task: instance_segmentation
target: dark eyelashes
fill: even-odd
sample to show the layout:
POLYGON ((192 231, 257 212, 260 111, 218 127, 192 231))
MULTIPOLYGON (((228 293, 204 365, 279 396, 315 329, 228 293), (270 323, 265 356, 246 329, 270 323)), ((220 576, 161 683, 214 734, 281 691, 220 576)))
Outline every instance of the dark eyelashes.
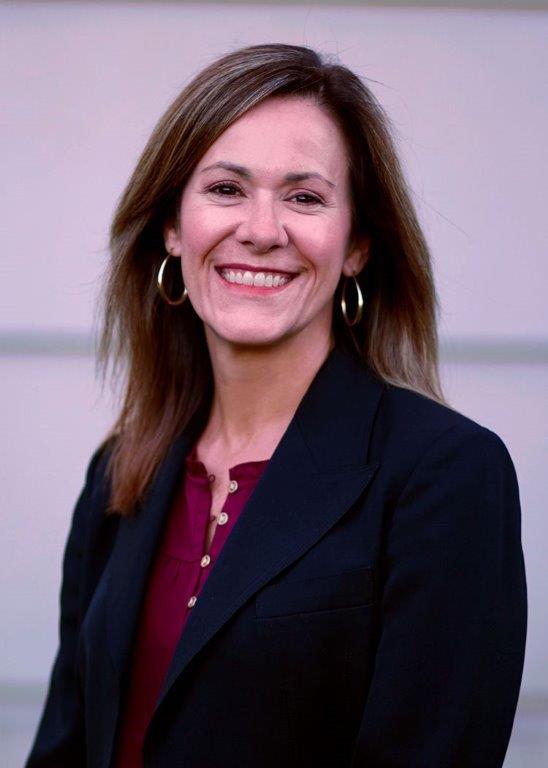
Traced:
MULTIPOLYGON (((220 194, 220 189, 228 189, 234 192, 240 192, 239 188, 236 185, 227 183, 218 183, 206 189, 207 192, 217 192, 220 194)), ((232 194, 228 195, 221 195, 223 196, 232 197, 232 194)))
MULTIPOLYGON (((221 183, 217 183, 207 188, 205 192, 212 192, 218 194, 223 197, 236 197, 241 191, 239 187, 235 184, 226 182, 221 183), (229 193, 223 192, 220 190, 229 190, 229 193)), ((324 201, 319 197, 310 193, 297 193, 292 196, 294 198, 308 198, 307 202, 301 203, 304 205, 324 204, 324 201)))

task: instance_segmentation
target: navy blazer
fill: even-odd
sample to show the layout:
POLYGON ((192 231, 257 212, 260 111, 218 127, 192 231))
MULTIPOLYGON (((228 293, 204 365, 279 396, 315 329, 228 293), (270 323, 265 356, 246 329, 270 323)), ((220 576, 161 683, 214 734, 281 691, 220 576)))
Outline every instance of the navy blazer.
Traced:
MULTIPOLYGON (((178 644, 144 741, 144 768, 320 768, 493 768, 502 766, 513 723, 523 668, 527 615, 526 582, 521 542, 519 493, 514 467, 505 445, 496 434, 459 413, 407 389, 383 383, 350 353, 336 346, 317 373, 207 579, 178 644)), ((27 768, 112 766, 117 725, 131 654, 133 637, 151 559, 193 436, 188 429, 174 442, 142 504, 133 518, 106 517, 108 486, 105 476, 106 451, 97 451, 89 466, 86 484, 76 506, 64 555, 59 647, 42 716, 27 768)))

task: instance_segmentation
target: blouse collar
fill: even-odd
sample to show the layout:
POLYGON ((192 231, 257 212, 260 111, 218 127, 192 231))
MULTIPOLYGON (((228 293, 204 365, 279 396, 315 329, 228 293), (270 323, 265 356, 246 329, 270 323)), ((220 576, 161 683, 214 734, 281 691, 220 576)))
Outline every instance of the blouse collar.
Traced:
MULTIPOLYGON (((269 461, 268 459, 240 463, 229 468, 229 477, 240 482, 250 481, 254 481, 261 475, 269 461)), ((198 459, 196 444, 193 444, 192 448, 185 458, 185 468, 189 477, 196 479, 205 479, 211 481, 215 477, 208 473, 205 464, 198 459)))

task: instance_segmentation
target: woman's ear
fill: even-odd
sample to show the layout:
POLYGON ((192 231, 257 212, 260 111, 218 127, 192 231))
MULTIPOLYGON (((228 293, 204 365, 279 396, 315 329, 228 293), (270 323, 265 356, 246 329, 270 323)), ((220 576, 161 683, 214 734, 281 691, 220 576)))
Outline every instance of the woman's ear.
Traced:
POLYGON ((164 242, 166 250, 169 253, 173 256, 181 256, 181 245, 180 236, 176 228, 172 225, 169 225, 164 228, 164 242))
POLYGON ((365 266, 369 258, 370 238, 367 236, 363 236, 355 241, 344 261, 342 269, 342 273, 348 277, 359 274, 365 266))

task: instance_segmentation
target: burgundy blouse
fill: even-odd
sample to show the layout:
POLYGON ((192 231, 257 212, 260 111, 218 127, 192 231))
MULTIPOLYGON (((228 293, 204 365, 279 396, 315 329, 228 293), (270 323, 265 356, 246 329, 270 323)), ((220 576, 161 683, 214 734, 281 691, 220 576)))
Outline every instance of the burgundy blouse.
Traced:
POLYGON ((266 466, 269 460, 242 463, 230 468, 228 492, 208 551, 207 546, 207 535, 210 522, 215 517, 210 514, 212 500, 210 484, 215 478, 207 473, 206 466, 198 461, 195 446, 187 456, 181 486, 174 500, 151 568, 138 622, 128 686, 122 711, 117 740, 116 768, 141 768, 144 736, 175 649, 189 615, 217 558, 237 519, 266 466))

